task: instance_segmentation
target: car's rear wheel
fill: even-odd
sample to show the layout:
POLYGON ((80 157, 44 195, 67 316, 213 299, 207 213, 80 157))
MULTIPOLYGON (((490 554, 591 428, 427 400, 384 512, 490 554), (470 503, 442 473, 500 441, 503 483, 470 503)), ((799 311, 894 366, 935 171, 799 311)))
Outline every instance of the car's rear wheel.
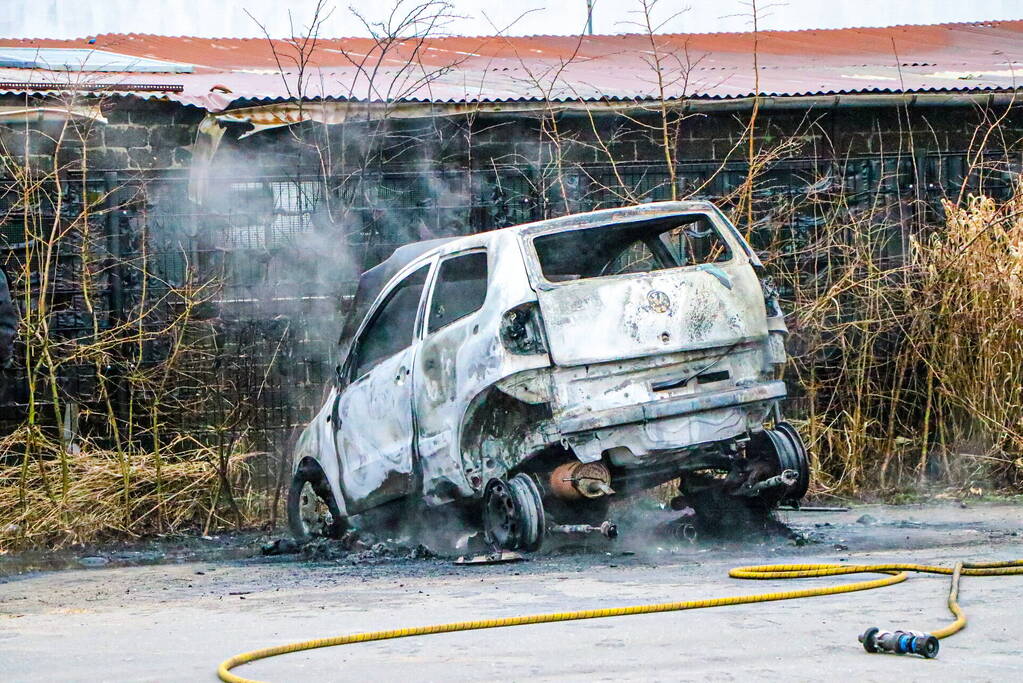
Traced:
POLYGON ((777 487, 758 496, 764 505, 772 507, 782 502, 797 503, 807 494, 811 476, 807 452, 799 433, 788 422, 779 422, 774 429, 766 429, 754 435, 751 440, 748 451, 751 458, 763 462, 771 475, 780 474, 785 471, 791 471, 796 475, 795 483, 786 487, 777 487))
POLYGON ((319 468, 313 465, 305 464, 296 470, 289 489, 287 505, 289 527, 295 540, 300 543, 306 543, 317 538, 340 538, 347 529, 346 519, 342 515, 319 468))
POLYGON ((546 528, 545 516, 541 494, 536 482, 530 475, 521 473, 508 480, 495 478, 489 481, 484 492, 482 513, 483 529, 487 543, 493 547, 508 550, 537 551, 542 544, 546 528))

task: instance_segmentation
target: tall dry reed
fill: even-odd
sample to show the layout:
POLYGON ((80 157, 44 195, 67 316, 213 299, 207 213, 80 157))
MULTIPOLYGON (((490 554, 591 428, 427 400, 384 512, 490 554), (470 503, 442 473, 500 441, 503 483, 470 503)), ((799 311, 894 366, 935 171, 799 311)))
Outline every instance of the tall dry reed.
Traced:
POLYGON ((838 200, 820 208, 824 224, 792 254, 777 254, 771 265, 790 289, 794 359, 791 373, 803 396, 794 407, 814 455, 820 493, 887 495, 936 485, 974 491, 1018 490, 1023 476, 1023 193, 1019 188, 1007 202, 997 202, 985 196, 970 196, 961 202, 942 201, 943 218, 936 225, 911 232, 889 210, 855 212, 838 200))
POLYGON ((144 210, 135 224, 123 224, 119 207, 147 204, 143 179, 128 187, 89 177, 87 158, 65 161, 62 147, 87 140, 90 125, 69 114, 66 121, 44 130, 24 128, 24 149, 0 149, 0 222, 5 228, 1 254, 20 307, 18 368, 2 380, 16 378, 22 405, 1 416, 8 433, 0 439, 0 549, 85 542, 115 533, 126 537, 251 522, 250 489, 239 417, 247 408, 239 399, 225 409, 232 397, 228 387, 212 385, 210 368, 216 336, 215 323, 199 312, 218 297, 223 273, 202 273, 181 254, 184 266, 172 281, 153 261, 144 210))

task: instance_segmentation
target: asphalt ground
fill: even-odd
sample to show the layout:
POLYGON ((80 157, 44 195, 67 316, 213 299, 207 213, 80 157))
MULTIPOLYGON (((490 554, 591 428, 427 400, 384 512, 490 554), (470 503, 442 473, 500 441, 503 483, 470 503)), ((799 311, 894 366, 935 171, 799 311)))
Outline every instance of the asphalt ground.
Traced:
MULTIPOLYGON (((448 557, 413 559, 366 552, 311 559, 298 555, 260 557, 255 537, 221 538, 209 552, 151 550, 137 554, 91 549, 89 556, 61 555, 59 560, 2 558, 0 582, 0 680, 13 681, 214 681, 217 663, 238 652, 301 640, 361 631, 516 615, 757 593, 862 580, 863 576, 755 583, 727 578, 732 566, 766 563, 844 562, 862 564, 900 561, 950 565, 959 560, 1023 559, 1023 508, 1005 504, 864 506, 843 513, 787 512, 780 516, 798 535, 732 540, 679 538, 663 531, 663 512, 624 526, 621 539, 553 550, 519 563, 468 567, 454 565, 448 557)), ((297 653, 245 666, 237 673, 267 681, 462 681, 499 678, 514 680, 868 680, 1020 680, 1023 676, 1023 577, 963 578, 960 601, 970 620, 967 630, 945 641, 936 660, 865 653, 855 637, 869 626, 926 630, 947 624, 947 577, 914 576, 902 584, 867 592, 782 602, 421 637, 297 653)))

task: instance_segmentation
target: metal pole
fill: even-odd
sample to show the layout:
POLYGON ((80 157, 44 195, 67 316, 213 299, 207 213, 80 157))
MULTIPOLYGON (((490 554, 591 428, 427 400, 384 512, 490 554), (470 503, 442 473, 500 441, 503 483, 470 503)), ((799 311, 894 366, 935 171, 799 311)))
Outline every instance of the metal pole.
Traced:
MULTIPOLYGON (((125 319, 123 290, 122 285, 122 242, 120 230, 120 211, 117 199, 118 189, 118 173, 111 171, 103 174, 104 180, 105 200, 104 204, 108 257, 108 281, 109 311, 107 321, 109 328, 113 328, 125 319)), ((114 399, 119 418, 123 419, 127 412, 128 397, 122 376, 117 376, 113 379, 115 388, 114 399)), ((115 351, 113 363, 116 367, 121 359, 121 354, 115 351)))
POLYGON ((116 197, 118 180, 116 172, 105 172, 104 177, 104 187, 106 195, 104 206, 106 213, 107 246, 110 263, 110 267, 108 271, 109 285, 109 297, 111 317, 118 321, 123 319, 123 300, 121 276, 121 251, 120 218, 116 197))
POLYGON ((593 11, 596 0, 586 0, 587 8, 587 23, 586 25, 588 35, 593 35, 593 11))

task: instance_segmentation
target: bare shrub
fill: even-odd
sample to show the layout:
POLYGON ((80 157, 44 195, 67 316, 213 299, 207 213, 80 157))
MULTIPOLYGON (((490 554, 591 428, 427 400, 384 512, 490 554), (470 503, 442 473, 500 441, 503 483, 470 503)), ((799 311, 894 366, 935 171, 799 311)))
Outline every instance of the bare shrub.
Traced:
POLYGON ((0 549, 91 541, 115 531, 126 536, 246 523, 250 516, 249 497, 236 495, 248 483, 237 441, 226 443, 216 437, 223 429, 207 409, 220 393, 208 391, 208 359, 214 333, 213 322, 201 313, 220 288, 216 274, 200 274, 185 252, 179 255, 180 270, 172 280, 153 261, 145 216, 146 188, 144 178, 129 186, 91 177, 84 143, 95 121, 78 117, 74 96, 65 98, 66 116, 41 127, 23 127, 24 149, 1 149, 5 237, 4 264, 21 308, 17 380, 27 394, 16 415, 4 414, 4 422, 16 424, 0 442, 0 549), (142 219, 134 225, 121 225, 120 208, 139 203, 142 219))

